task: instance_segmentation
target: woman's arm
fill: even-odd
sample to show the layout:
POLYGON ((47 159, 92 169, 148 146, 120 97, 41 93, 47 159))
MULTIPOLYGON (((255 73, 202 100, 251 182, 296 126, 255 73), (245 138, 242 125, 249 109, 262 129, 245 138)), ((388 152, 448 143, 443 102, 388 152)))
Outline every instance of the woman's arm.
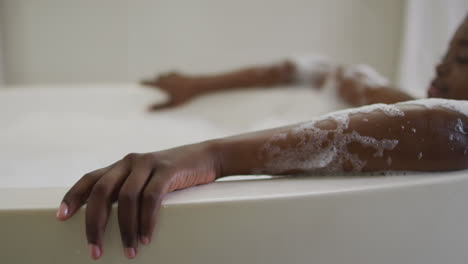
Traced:
POLYGON ((191 76, 175 73, 161 75, 153 80, 143 81, 145 85, 158 87, 169 93, 169 99, 166 103, 152 105, 151 110, 156 110, 176 106, 184 103, 199 95, 220 91, 236 89, 245 89, 255 87, 272 87, 289 84, 306 84, 316 89, 335 89, 338 98, 353 106, 359 106, 377 103, 394 103, 413 100, 411 96, 391 86, 386 80, 370 67, 365 65, 339 65, 331 62, 326 58, 318 56, 304 56, 290 59, 277 64, 250 67, 230 72, 213 75, 191 76))
POLYGON ((178 73, 171 73, 159 76, 153 80, 142 81, 143 85, 158 87, 168 93, 170 97, 168 101, 162 104, 156 104, 151 107, 151 110, 156 110, 164 108, 176 106, 184 103, 195 97, 203 94, 235 89, 244 89, 254 87, 271 87, 293 83, 295 80, 295 75, 296 69, 294 63, 286 61, 277 64, 257 66, 250 67, 230 72, 213 75, 191 76, 178 73))
POLYGON ((309 122, 200 143, 146 154, 130 154, 121 160, 107 167, 86 174, 67 192, 57 214, 59 220, 69 219, 86 201, 86 230, 91 256, 98 259, 102 254, 103 236, 113 201, 118 201, 118 220, 126 256, 132 258, 137 255, 138 241, 144 244, 150 243, 161 202, 167 193, 175 190, 212 182, 221 177, 242 174, 281 174, 350 172, 395 170, 437 171, 463 169, 468 167, 468 120, 465 102, 439 99, 429 99, 394 105, 377 105, 333 113, 309 122))
POLYGON ((466 115, 443 107, 436 106, 430 109, 418 104, 400 104, 398 105, 377 105, 339 112, 311 122, 234 137, 217 140, 219 151, 222 155, 221 168, 221 176, 244 174, 280 174, 391 171, 407 170, 416 171, 438 171, 468 168, 468 119, 466 115))
POLYGON ((321 56, 304 56, 289 59, 279 63, 268 65, 260 65, 237 70, 230 72, 211 75, 191 76, 178 73, 172 73, 161 75, 152 80, 142 81, 143 85, 158 87, 168 93, 170 99, 163 103, 153 105, 150 109, 157 110, 180 105, 200 95, 220 91, 236 89, 244 89, 256 87, 266 88, 290 84, 307 84, 318 89, 322 88, 328 78, 336 76, 335 71, 337 67, 327 59, 321 56))

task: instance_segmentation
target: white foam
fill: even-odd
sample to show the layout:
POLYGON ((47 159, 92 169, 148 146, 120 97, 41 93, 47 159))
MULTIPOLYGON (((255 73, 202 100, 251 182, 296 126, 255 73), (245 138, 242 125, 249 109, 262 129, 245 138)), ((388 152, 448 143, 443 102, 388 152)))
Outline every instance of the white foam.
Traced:
POLYGON ((291 58, 291 60, 295 66, 296 70, 296 74, 295 78, 297 82, 302 83, 306 83, 315 84, 317 80, 325 75, 329 75, 330 73, 335 71, 336 65, 329 60, 326 56, 320 55, 309 55, 307 56, 295 56, 291 58))
POLYGON ((276 134, 269 139, 261 149, 261 154, 268 160, 265 170, 256 170, 256 172, 280 173, 285 171, 297 169, 305 171, 314 171, 333 172, 342 171, 344 162, 347 161, 351 164, 353 171, 361 171, 367 162, 359 159, 358 155, 349 153, 347 147, 350 142, 357 142, 364 146, 376 148, 373 157, 384 157, 384 150, 391 150, 398 144, 398 140, 392 139, 386 139, 378 140, 372 137, 362 136, 355 131, 345 134, 344 130, 348 128, 350 114, 365 113, 369 113, 373 111, 382 111, 387 115, 392 117, 397 116, 404 116, 404 113, 393 105, 389 105, 377 104, 358 108, 339 111, 326 115, 311 121, 299 124, 295 127, 288 131, 276 134), (318 122, 328 120, 335 122, 337 128, 330 130, 321 129, 316 126, 318 122), (288 136, 300 140, 296 145, 285 148, 280 148, 278 144, 282 141, 287 140, 288 136), (331 140, 329 137, 331 132, 333 135, 331 140))
MULTIPOLYGON (((326 173, 343 171, 343 166, 346 161, 352 166, 352 171, 361 171, 363 167, 367 164, 367 161, 360 159, 357 154, 353 154, 348 151, 348 144, 354 142, 360 143, 363 146, 376 148, 373 157, 384 157, 384 150, 393 150, 399 142, 395 139, 386 139, 378 140, 372 137, 362 136, 355 131, 348 133, 343 133, 346 123, 337 123, 338 127, 333 130, 324 130, 314 127, 302 127, 294 130, 289 133, 282 133, 271 138, 264 146, 262 151, 268 161, 262 172, 273 173, 279 173, 297 169, 309 172, 316 172, 318 171, 326 173), (285 148, 280 148, 278 143, 282 140, 286 140, 289 135, 299 140, 299 142, 293 146, 285 148), (333 139, 329 139, 329 133, 333 133, 333 139)), ((391 164, 391 158, 386 160, 391 164)))
POLYGON ((392 162, 392 160, 391 156, 388 156, 387 161, 387 165, 390 166, 391 166, 392 162))
POLYGON ((427 108, 427 109, 440 108, 445 108, 445 109, 454 111, 462 114, 466 116, 468 116, 468 101, 466 100, 455 100, 449 99, 433 98, 430 98, 426 99, 422 99, 403 102, 395 104, 395 106, 408 105, 414 105, 423 106, 427 108))
MULTIPOLYGON (((375 111, 380 111, 390 117, 404 117, 404 113, 399 107, 409 105, 420 105, 429 109, 436 108, 444 108, 468 116, 468 101, 464 101, 444 99, 424 99, 410 101, 393 105, 378 104, 334 112, 308 122, 302 123, 287 131, 284 131, 273 136, 265 143, 260 152, 263 158, 267 160, 265 167, 260 171, 270 173, 279 173, 292 170, 300 170, 310 172, 332 172, 343 171, 344 162, 349 162, 352 167, 352 171, 361 171, 366 164, 367 160, 361 160, 356 154, 352 154, 347 150, 348 143, 355 142, 367 147, 373 147, 375 151, 373 157, 386 159, 388 165, 393 164, 390 156, 384 157, 384 151, 394 149, 398 144, 398 139, 384 139, 378 140, 374 137, 362 136, 356 131, 344 133, 344 130, 348 128, 350 115, 360 113, 369 113, 375 111), (318 122, 326 120, 336 122, 336 128, 330 130, 322 129, 317 126, 318 122), (289 136, 300 141, 292 146, 280 141, 288 140, 289 136)), ((455 130, 466 135, 462 120, 458 119, 455 130)), ((416 158, 421 159, 424 153, 420 152, 416 158)), ((416 128, 411 128, 412 133, 416 133, 416 128)), ((406 129, 403 124, 401 129, 406 129)))
POLYGON ((356 91, 359 95, 360 100, 359 104, 364 105, 369 104, 364 95, 365 89, 373 89, 388 86, 389 84, 388 80, 368 65, 357 65, 341 66, 330 61, 326 56, 318 55, 311 55, 307 56, 296 56, 291 59, 296 68, 295 79, 297 83, 306 83, 323 91, 327 96, 335 98, 334 99, 342 97, 337 94, 337 89, 339 85, 338 73, 341 68, 343 71, 342 79, 352 80, 355 86, 356 91), (325 83, 320 82, 321 78, 325 78, 325 83))
POLYGON ((352 81, 357 98, 359 98, 359 105, 365 105, 369 104, 369 103, 365 94, 366 90, 380 88, 389 86, 388 80, 368 65, 361 64, 359 65, 349 65, 343 67, 343 73, 342 77, 344 80, 348 80, 352 81))
POLYGON ((389 84, 388 80, 368 65, 361 64, 359 65, 345 66, 343 73, 343 78, 353 79, 357 81, 368 88, 376 88, 386 86, 390 85, 389 84))
MULTIPOLYGON (((320 120, 333 119, 338 120, 342 120, 348 118, 350 114, 367 113, 377 111, 381 111, 386 115, 390 117, 399 116, 404 116, 404 112, 399 109, 396 105, 378 104, 374 104, 372 105, 362 106, 362 107, 346 109, 330 113, 321 117, 320 120)), ((368 121, 363 120, 368 123, 368 121)))

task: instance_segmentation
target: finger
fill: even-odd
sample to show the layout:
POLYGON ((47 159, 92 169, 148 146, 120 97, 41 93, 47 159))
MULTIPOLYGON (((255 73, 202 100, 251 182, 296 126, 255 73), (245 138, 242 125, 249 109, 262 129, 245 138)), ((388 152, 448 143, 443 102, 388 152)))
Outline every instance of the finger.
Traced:
POLYGON ((147 181, 151 174, 152 168, 152 155, 148 154, 141 157, 138 162, 136 162, 130 174, 120 190, 118 200, 118 218, 122 242, 124 249, 125 256, 130 259, 134 258, 137 254, 138 242, 139 210, 139 205, 140 195, 147 181))
POLYGON ((163 199, 169 190, 169 178, 167 173, 161 172, 153 172, 148 183, 143 192, 141 205, 140 212, 140 239, 142 243, 146 245, 150 243, 152 239, 152 237, 157 220, 157 216, 163 199))
POLYGON ((110 166, 96 170, 86 174, 76 183, 72 187, 65 195, 57 212, 56 217, 57 219, 62 221, 67 219, 73 216, 76 211, 85 203, 88 198, 92 188, 97 181, 101 178, 103 174, 107 172, 114 164, 110 165, 110 166))
POLYGON ((177 72, 173 71, 169 72, 167 72, 163 74, 161 74, 156 78, 159 80, 174 78, 179 77, 182 75, 177 72))
POLYGON ((167 101, 162 103, 159 103, 151 105, 148 109, 150 111, 156 111, 170 108, 175 106, 175 105, 172 100, 167 101))
POLYGON ((338 67, 335 73, 335 77, 340 81, 342 81, 344 76, 343 77, 344 73, 344 70, 342 66, 338 66, 338 67))
POLYGON ((97 181, 92 190, 89 197, 86 210, 86 232, 90 254, 93 259, 98 259, 102 254, 103 236, 111 208, 112 203, 114 199, 125 179, 128 176, 130 163, 126 157, 107 172, 97 181))
POLYGON ((156 85, 156 81, 154 79, 150 79, 148 80, 144 80, 140 82, 141 85, 151 87, 155 87, 156 85))

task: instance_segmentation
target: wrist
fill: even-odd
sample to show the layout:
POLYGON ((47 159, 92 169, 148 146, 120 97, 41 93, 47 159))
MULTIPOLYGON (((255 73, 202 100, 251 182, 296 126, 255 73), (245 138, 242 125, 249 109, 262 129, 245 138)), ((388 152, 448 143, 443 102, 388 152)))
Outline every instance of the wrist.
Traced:
POLYGON ((223 144, 223 139, 214 139, 212 140, 205 141, 198 144, 200 146, 202 155, 207 155, 208 159, 212 161, 213 167, 216 172, 216 178, 219 178, 230 175, 226 175, 226 170, 225 168, 228 163, 229 159, 226 155, 226 150, 228 146, 224 142, 223 144))
POLYGON ((229 173, 230 164, 229 160, 233 158, 227 153, 231 152, 228 149, 229 147, 225 139, 221 138, 219 139, 215 139, 203 142, 204 148, 214 162, 217 171, 216 178, 219 178, 231 175, 233 175, 229 173))
POLYGON ((261 150, 263 149, 266 142, 276 133, 286 131, 290 129, 290 126, 254 132, 230 137, 217 139, 206 142, 209 146, 210 151, 217 161, 219 165, 220 169, 219 177, 234 175, 252 175, 264 170, 267 161, 265 156, 261 154, 261 150))
POLYGON ((219 173, 217 174, 217 178, 235 175, 247 175, 252 174, 252 172, 258 165, 258 160, 255 144, 250 144, 248 140, 243 139, 239 140, 239 137, 232 137, 228 138, 224 138, 212 140, 205 142, 206 147, 212 156, 219 169, 219 173))

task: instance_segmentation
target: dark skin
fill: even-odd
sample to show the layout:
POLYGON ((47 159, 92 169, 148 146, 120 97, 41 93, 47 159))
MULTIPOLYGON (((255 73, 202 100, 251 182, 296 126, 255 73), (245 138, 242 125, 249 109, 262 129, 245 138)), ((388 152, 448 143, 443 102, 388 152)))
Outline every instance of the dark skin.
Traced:
POLYGON ((293 82, 295 67, 291 62, 286 61, 282 63, 268 66, 263 66, 251 67, 223 74, 212 76, 186 76, 175 72, 161 75, 153 80, 146 80, 141 83, 151 87, 158 87, 168 93, 170 97, 168 101, 161 104, 151 105, 150 110, 157 110, 179 106, 194 98, 203 94, 211 93, 224 90, 235 89, 241 89, 261 86, 266 87, 270 87, 292 83, 293 82))
MULTIPOLYGON (((247 175, 260 168, 272 174, 285 174, 304 173, 302 169, 274 170, 270 166, 269 155, 262 155, 263 147, 272 136, 281 132, 289 135, 273 144, 282 149, 296 145, 302 138, 291 132, 298 124, 226 138, 218 139, 151 153, 139 154, 130 154, 110 166, 86 174, 67 192, 57 214, 58 220, 65 220, 71 217, 86 203, 86 233, 92 258, 97 259, 103 254, 103 238, 112 203, 118 200, 118 218, 125 255, 130 259, 136 256, 139 242, 146 245, 151 242, 159 208, 164 197, 168 192, 214 181, 218 178, 231 175, 247 175)), ((378 110, 368 113, 359 113, 350 115, 349 127, 342 133, 347 134, 355 131, 361 135, 381 139, 393 139, 399 142, 394 148, 385 150, 382 156, 375 156, 373 149, 352 141, 346 146, 349 152, 358 155, 360 159, 366 161, 363 171, 401 170, 424 171, 444 171, 468 168, 467 150, 468 144, 468 118, 460 113, 441 108, 428 109, 417 105, 400 105, 400 110, 404 112, 404 116, 389 116, 378 110), (408 129, 402 129, 402 125, 406 125, 408 129), (393 162, 387 162, 389 156, 393 162), (419 151, 425 155, 418 156, 419 151)), ((189 77, 173 74, 160 77, 145 84, 158 86, 169 93, 172 99, 167 103, 152 108, 156 109, 177 106, 201 94, 220 90, 261 86, 272 86, 293 83, 295 67, 290 61, 266 67, 255 67, 216 76, 189 77)), ((430 97, 437 97, 468 100, 468 18, 457 31, 442 62, 436 68, 436 76, 428 92, 430 97)), ((381 87, 377 89, 365 89, 364 94, 354 91, 360 84, 353 80, 346 80, 338 71, 339 95, 354 106, 364 101, 355 96, 365 96, 368 103, 386 102, 393 103, 412 99, 411 97, 390 87, 381 87)), ((314 125, 324 131, 332 131, 338 126, 334 120, 324 120, 314 125)), ((345 172, 356 169, 345 161, 341 167, 345 172)), ((305 144, 314 144, 315 138, 308 138, 305 144)), ((326 144, 335 144, 332 136, 326 144)))

